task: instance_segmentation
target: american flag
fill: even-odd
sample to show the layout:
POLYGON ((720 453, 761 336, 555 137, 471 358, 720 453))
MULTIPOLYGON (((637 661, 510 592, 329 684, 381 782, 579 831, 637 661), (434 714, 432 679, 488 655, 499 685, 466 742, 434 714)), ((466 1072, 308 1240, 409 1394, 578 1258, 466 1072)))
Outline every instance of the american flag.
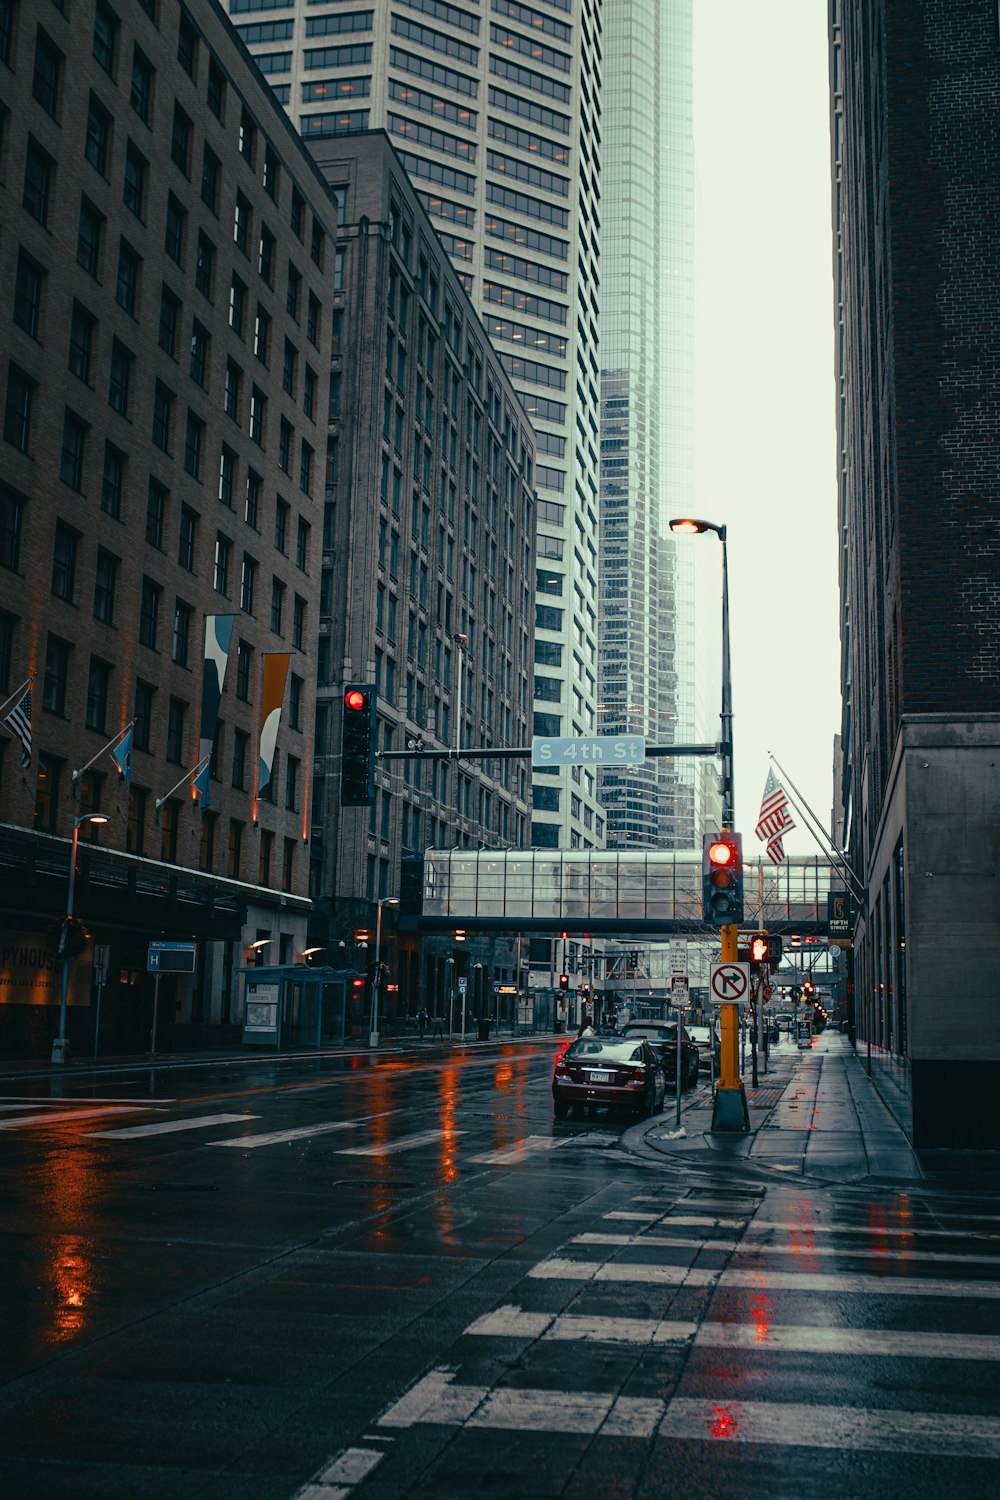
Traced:
POLYGON ((31 690, 30 685, 18 701, 6 716, 3 721, 17 737, 22 746, 21 763, 22 768, 26 768, 30 765, 32 744, 31 715, 31 690))
POLYGON ((766 844, 769 857, 773 863, 780 864, 784 858, 782 835, 796 826, 789 815, 787 798, 771 767, 768 773, 756 830, 757 837, 766 844))

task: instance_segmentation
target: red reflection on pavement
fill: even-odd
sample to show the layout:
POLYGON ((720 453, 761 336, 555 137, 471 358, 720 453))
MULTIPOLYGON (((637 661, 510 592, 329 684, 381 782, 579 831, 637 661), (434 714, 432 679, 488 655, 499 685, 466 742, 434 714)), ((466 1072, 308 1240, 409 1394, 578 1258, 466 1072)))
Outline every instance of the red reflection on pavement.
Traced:
POLYGON ((724 1407, 714 1407, 713 1412, 713 1420, 708 1428, 711 1436, 719 1438, 731 1437, 736 1431, 739 1425, 735 1416, 724 1407))

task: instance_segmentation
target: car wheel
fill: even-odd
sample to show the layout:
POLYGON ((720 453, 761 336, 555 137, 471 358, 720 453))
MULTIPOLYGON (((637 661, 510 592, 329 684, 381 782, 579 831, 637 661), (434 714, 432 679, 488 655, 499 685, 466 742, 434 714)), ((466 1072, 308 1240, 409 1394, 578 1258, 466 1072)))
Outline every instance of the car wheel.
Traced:
POLYGON ((565 1119, 568 1115, 570 1106, 566 1101, 556 1100, 554 1103, 554 1113, 556 1118, 561 1119, 565 1119))

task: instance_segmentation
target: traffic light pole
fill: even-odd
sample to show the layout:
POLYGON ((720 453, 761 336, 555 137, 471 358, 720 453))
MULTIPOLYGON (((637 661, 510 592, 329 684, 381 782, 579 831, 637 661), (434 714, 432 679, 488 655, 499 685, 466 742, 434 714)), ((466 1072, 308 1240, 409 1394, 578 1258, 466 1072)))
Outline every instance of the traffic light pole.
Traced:
MULTIPOLYGON (((712 1132, 747 1133, 750 1129, 748 1109, 743 1081, 739 1075, 738 1054, 739 1006, 732 1003, 722 1003, 720 1019, 720 1059, 719 1078, 713 1104, 712 1132)), ((739 923, 723 925, 720 929, 721 963, 738 962, 738 941, 739 923)))

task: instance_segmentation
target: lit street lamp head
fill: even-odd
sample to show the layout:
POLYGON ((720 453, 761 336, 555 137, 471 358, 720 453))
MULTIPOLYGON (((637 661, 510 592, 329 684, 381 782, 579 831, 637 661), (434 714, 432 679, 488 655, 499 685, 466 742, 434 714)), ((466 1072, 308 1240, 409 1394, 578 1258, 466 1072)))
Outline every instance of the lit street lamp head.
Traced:
POLYGON ((671 532, 681 535, 696 535, 711 531, 724 538, 726 532, 726 528, 706 520, 693 518, 676 518, 668 522, 668 526, 671 532))

